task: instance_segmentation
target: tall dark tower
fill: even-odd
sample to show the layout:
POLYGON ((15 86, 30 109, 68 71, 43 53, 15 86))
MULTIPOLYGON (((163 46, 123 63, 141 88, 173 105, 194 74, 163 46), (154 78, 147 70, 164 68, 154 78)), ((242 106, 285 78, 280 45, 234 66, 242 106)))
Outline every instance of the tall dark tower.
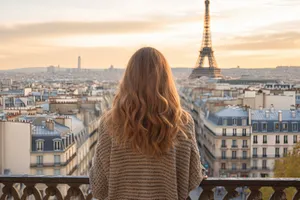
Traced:
POLYGON ((82 70, 81 69, 81 58, 82 57, 78 56, 78 71, 82 70))
POLYGON ((199 57, 198 57, 196 65, 189 78, 193 79, 195 78, 199 78, 203 76, 206 76, 212 78, 217 78, 222 77, 221 72, 222 71, 218 68, 217 63, 214 56, 214 52, 212 48, 211 34, 210 27, 210 10, 209 12, 210 4, 210 0, 205 0, 205 9, 204 28, 203 35, 202 44, 199 57), (209 67, 204 67, 204 60, 207 56, 209 64, 209 67))

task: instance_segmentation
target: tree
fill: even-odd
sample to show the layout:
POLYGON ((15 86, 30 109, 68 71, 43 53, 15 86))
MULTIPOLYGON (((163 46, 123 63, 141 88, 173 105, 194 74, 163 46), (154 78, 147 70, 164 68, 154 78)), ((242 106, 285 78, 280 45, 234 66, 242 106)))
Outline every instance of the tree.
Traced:
MULTIPOLYGON (((300 178, 300 172, 299 168, 300 164, 300 143, 298 143, 293 149, 293 151, 289 152, 286 156, 275 161, 274 172, 274 177, 279 178, 300 178)), ((296 188, 288 188, 285 190, 286 196, 287 194, 287 199, 292 199, 292 198, 296 192, 296 188)), ((263 194, 263 199, 267 199, 269 198, 271 193, 272 193, 272 189, 268 188, 264 188, 261 190, 263 194)))

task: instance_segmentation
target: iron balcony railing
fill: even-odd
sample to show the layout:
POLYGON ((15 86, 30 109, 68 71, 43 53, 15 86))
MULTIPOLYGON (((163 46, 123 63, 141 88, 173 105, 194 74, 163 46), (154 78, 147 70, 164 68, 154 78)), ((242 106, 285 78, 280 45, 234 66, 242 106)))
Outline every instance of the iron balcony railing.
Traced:
MULTIPOLYGON (((45 200, 55 196, 57 200, 68 200, 72 199, 89 200, 93 198, 90 192, 88 177, 64 176, 29 176, 0 176, 0 188, 2 187, 0 194, 0 199, 12 199, 16 200, 25 199, 32 195, 36 200, 45 200)), ((283 179, 261 178, 209 178, 201 183, 202 192, 198 198, 200 200, 213 200, 216 191, 217 191, 221 188, 225 191, 223 199, 231 199, 239 195, 236 189, 243 187, 248 189, 250 193, 246 197, 247 200, 258 200, 262 199, 262 194, 260 190, 261 187, 269 187, 273 188, 274 192, 272 195, 271 199, 276 199, 280 200, 286 199, 285 188, 294 187, 297 191, 292 200, 300 200, 300 179, 283 179)))

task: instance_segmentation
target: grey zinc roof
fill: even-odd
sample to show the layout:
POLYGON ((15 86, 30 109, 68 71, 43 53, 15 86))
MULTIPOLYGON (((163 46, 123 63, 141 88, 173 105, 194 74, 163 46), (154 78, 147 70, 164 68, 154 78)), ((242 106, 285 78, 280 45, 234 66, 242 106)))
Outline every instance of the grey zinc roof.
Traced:
MULTIPOLYGON (((264 110, 253 110, 252 113, 252 120, 264 120, 269 121, 267 120, 274 121, 274 120, 277 121, 278 119, 278 114, 279 110, 274 110, 272 113, 270 110, 266 110, 266 109, 264 110), (269 117, 266 116, 266 111, 269 111, 269 117)), ((295 111, 296 117, 294 118, 293 119, 292 114, 290 110, 282 110, 282 120, 285 121, 291 121, 295 120, 299 121, 300 119, 300 113, 299 111, 295 111)))
POLYGON ((242 109, 243 108, 232 107, 228 107, 230 108, 225 108, 220 111, 214 114, 218 117, 248 117, 248 113, 247 111, 242 109))

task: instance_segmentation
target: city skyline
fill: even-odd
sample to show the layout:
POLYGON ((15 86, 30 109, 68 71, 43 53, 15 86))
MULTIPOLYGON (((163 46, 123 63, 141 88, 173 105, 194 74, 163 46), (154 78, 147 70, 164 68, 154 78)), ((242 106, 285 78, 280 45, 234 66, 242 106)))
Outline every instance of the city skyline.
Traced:
MULTIPOLYGON (((51 65, 57 65, 76 68, 78 54, 83 58, 82 68, 106 68, 112 64, 118 67, 125 67, 130 55, 138 48, 144 46, 152 46, 162 51, 166 56, 172 67, 184 67, 193 68, 195 64, 201 44, 203 27, 204 4, 203 0, 191 0, 189 4, 179 0, 172 1, 166 0, 162 2, 145 0, 131 0, 125 5, 120 4, 118 0, 108 1, 91 1, 88 5, 83 1, 61 1, 41 2, 34 0, 23 2, 11 1, 2 3, 3 10, 0 14, 0 69, 6 69, 28 67, 39 67, 51 65)), ((300 7, 300 0, 260 0, 245 1, 231 0, 226 2, 219 0, 211 0, 211 20, 212 40, 215 52, 220 68, 227 68, 239 66, 243 68, 266 67, 275 67, 279 65, 300 65, 298 57, 300 53, 300 33, 297 29, 300 24, 300 17, 296 15, 300 7)))

